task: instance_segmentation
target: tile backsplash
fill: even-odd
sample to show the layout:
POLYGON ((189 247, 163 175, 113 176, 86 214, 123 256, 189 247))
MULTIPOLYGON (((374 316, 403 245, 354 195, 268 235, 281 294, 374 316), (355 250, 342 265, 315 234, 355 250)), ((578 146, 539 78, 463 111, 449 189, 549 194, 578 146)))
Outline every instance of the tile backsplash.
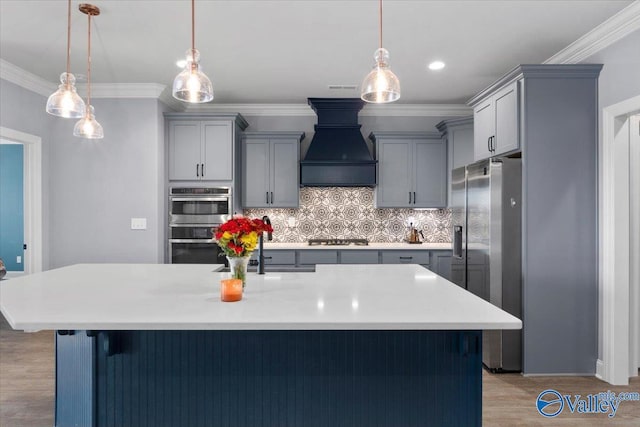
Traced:
POLYGON ((313 238, 365 238, 372 242, 401 242, 407 237, 410 223, 423 232, 426 242, 435 243, 444 243, 451 242, 451 211, 447 209, 419 210, 409 209, 375 209, 374 204, 374 189, 366 187, 331 187, 325 188, 305 187, 300 189, 300 207, 295 209, 245 209, 243 215, 260 218, 264 215, 268 215, 274 228, 273 238, 274 242, 304 242, 313 238))

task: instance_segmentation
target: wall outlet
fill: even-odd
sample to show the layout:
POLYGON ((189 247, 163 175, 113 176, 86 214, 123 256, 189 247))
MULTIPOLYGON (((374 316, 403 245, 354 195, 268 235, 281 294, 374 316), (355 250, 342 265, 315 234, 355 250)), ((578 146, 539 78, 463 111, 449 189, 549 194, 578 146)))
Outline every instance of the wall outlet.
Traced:
POLYGON ((296 221, 295 217, 288 217, 288 226, 291 227, 295 227, 296 225, 296 221))
POLYGON ((22 258, 21 256, 17 256, 16 258, 16 262, 17 264, 21 264, 22 262, 22 258))
POLYGON ((147 219, 145 218, 131 218, 131 230, 146 230, 147 228, 147 219))

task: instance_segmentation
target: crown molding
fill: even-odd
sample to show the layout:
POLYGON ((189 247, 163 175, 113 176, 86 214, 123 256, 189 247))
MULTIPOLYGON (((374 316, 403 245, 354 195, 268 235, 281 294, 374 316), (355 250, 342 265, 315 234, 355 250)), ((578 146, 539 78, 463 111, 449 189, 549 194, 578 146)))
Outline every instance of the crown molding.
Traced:
MULTIPOLYGON (((184 112, 208 112, 215 113, 232 111, 240 113, 245 116, 306 116, 315 117, 316 115, 308 104, 217 104, 209 103, 207 104, 189 104, 184 108, 184 112)), ((380 106, 366 104, 359 116, 375 116, 420 117, 433 116, 437 117, 448 116, 468 116, 474 112, 471 108, 463 104, 397 104, 380 106)))
MULTIPOLYGON (((91 86, 91 94, 92 98, 149 98, 158 99, 165 89, 165 85, 153 83, 93 83, 91 86)), ((78 91, 81 93, 86 93, 86 83, 77 84, 78 91)))
POLYGON ((602 23, 556 54, 544 61, 545 64, 576 64, 607 47, 631 33, 640 29, 640 0, 636 0, 628 6, 602 23))
POLYGON ((57 85, 23 69, 3 59, 0 59, 0 78, 10 82, 40 95, 47 97, 53 93, 56 89, 57 85))

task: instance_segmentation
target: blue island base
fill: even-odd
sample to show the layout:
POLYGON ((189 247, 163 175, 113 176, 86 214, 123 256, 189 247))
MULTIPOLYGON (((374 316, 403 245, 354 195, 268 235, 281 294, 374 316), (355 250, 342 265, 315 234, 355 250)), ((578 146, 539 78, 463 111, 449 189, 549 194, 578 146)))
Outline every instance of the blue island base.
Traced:
POLYGON ((481 426, 482 388, 481 331, 340 331, 57 331, 56 340, 56 426, 137 427, 342 427, 481 426))

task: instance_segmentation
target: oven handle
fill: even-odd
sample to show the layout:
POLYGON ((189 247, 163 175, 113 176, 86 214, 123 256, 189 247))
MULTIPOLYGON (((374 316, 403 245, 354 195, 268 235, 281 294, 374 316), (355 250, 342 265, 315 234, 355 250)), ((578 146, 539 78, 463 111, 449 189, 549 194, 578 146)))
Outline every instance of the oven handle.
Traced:
POLYGON ((211 239, 169 239, 169 243, 207 243, 214 244, 217 242, 215 242, 211 239))
POLYGON ((230 197, 178 197, 170 196, 170 200, 173 201, 177 202, 194 201, 216 201, 214 202, 220 201, 224 202, 230 200, 230 197))

